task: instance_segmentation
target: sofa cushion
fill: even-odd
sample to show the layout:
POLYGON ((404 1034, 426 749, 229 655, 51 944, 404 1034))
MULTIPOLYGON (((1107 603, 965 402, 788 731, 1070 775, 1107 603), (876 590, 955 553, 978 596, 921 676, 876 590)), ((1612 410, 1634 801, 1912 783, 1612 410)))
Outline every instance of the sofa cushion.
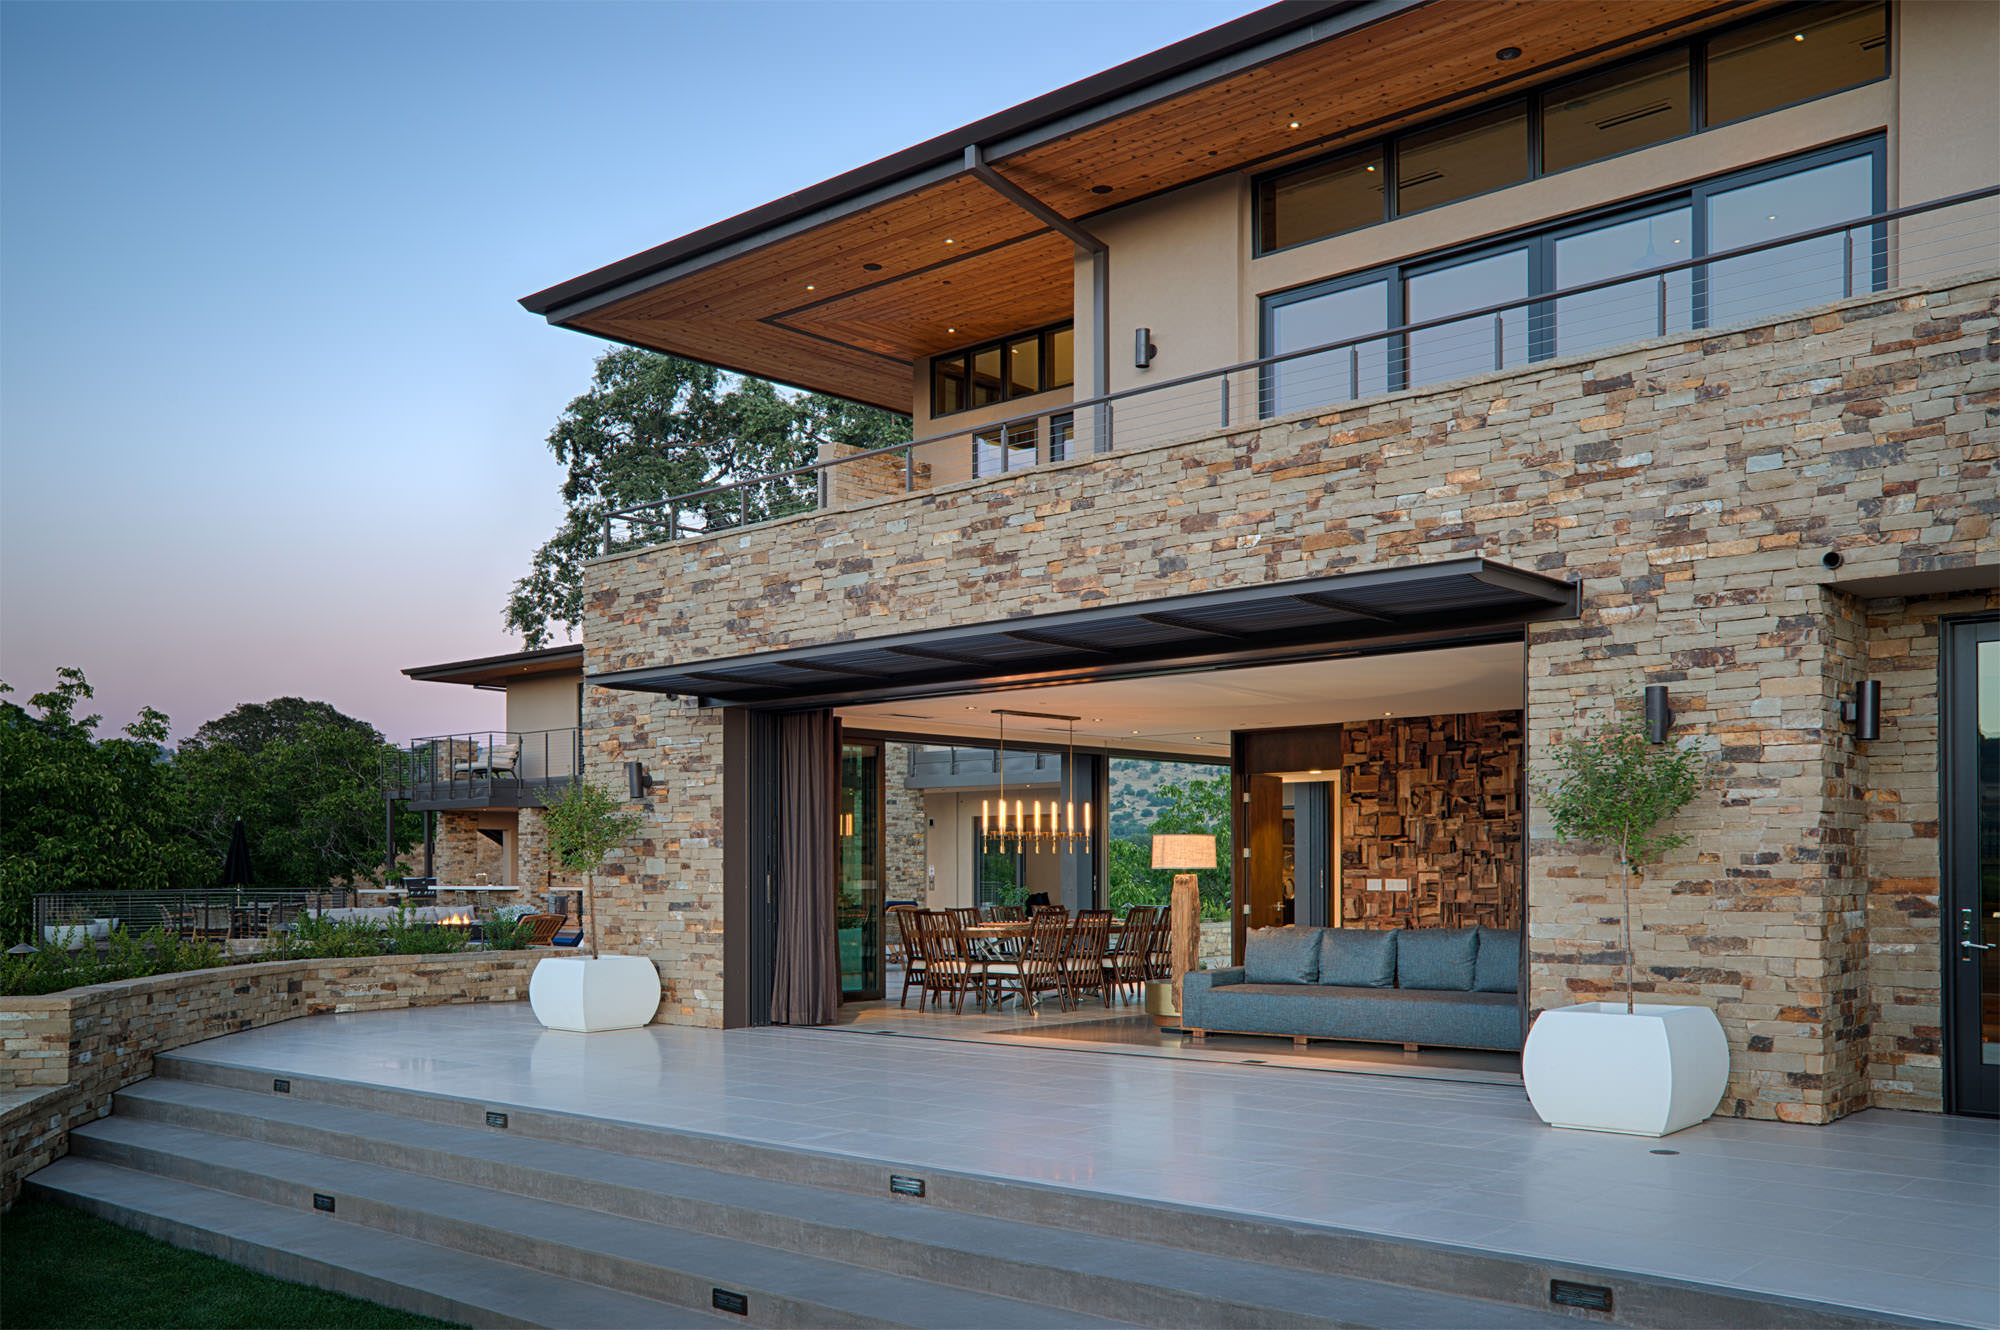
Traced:
POLYGON ((1385 988, 1394 986, 1397 961, 1398 938, 1402 930, 1376 930, 1340 928, 1323 930, 1319 960, 1319 979, 1322 984, 1352 987, 1385 988))
POLYGON ((1247 982, 1255 984, 1313 984, 1319 982, 1321 939, 1321 929, 1311 927, 1285 926, 1250 930, 1245 942, 1244 967, 1247 982))
POLYGON ((1514 993, 1518 991, 1518 980, 1521 952, 1521 935, 1518 931, 1498 929, 1482 926, 1477 930, 1479 938, 1475 959, 1473 991, 1492 993, 1514 993))
POLYGON ((1473 991, 1478 931, 1469 929, 1405 929, 1398 944, 1396 971, 1398 987, 1408 989, 1462 991, 1473 991))
POLYGON ((1369 987, 1238 984, 1187 988, 1183 998, 1182 1027, 1201 1030, 1510 1050, 1521 1048, 1518 1005, 1514 995, 1369 987))

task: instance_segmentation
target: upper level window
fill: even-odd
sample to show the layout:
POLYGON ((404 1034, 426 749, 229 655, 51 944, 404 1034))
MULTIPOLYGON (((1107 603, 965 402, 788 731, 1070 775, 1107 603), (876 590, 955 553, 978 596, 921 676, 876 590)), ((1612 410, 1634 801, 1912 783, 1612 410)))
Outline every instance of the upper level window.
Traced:
POLYGON ((1529 178, 1529 135, 1526 103, 1515 103, 1480 112, 1435 128, 1404 136, 1395 143, 1397 214, 1404 215, 1513 184, 1529 178))
POLYGON ((1883 0, 1839 1, 1802 6, 1539 89, 1525 101, 1515 98, 1275 173, 1256 182, 1257 253, 1317 240, 1666 141, 1706 128, 1856 86, 1887 75, 1887 9, 1883 0))
POLYGON ((1887 75, 1887 13, 1882 3, 1858 5, 1831 4, 1783 14, 1714 37, 1707 43, 1705 125, 1718 125, 1846 89, 1887 75))
POLYGON ((1691 128, 1692 90, 1688 49, 1678 48, 1552 87, 1542 95, 1542 170, 1557 171, 1685 135, 1691 128))
POLYGON ((1885 231, 1874 222, 1730 259, 1696 262, 1710 255, 1852 221, 1882 210, 1884 142, 1877 137, 1713 179, 1644 200, 1468 248, 1432 254, 1270 295, 1263 300, 1263 355, 1309 352, 1266 368, 1260 386, 1263 414, 1282 414, 1701 328, 1761 319, 1886 286, 1885 231), (1389 334, 1383 330, 1410 323, 1435 325, 1389 334), (1558 295, 1594 283, 1611 283, 1594 290, 1558 295))
POLYGON ((1069 324, 1020 335, 964 351, 933 357, 931 364, 931 413, 934 418, 1056 389, 1072 384, 1073 330, 1069 324))

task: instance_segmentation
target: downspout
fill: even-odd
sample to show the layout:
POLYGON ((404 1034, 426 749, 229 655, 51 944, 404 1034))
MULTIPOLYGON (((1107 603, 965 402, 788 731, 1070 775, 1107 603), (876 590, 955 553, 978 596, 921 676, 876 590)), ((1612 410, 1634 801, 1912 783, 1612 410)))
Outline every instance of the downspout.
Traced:
MULTIPOLYGON (((1090 396, 1098 399, 1108 394, 1109 339, 1108 320, 1109 283, 1108 248, 1100 238, 1001 175, 985 160, 980 144, 967 145, 964 156, 965 169, 999 195, 1073 242, 1081 254, 1087 254, 1091 263, 1091 299, 1094 334, 1091 339, 1090 396)), ((1110 404, 1100 403, 1094 410, 1093 451, 1106 452, 1111 448, 1110 404)))

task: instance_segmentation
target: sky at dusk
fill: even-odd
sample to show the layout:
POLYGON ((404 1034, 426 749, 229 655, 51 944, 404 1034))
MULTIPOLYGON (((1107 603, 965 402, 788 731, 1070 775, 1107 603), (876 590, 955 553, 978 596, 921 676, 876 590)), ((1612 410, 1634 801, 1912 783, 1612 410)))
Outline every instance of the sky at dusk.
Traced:
POLYGON ((178 737, 240 702, 301 694, 370 720, 394 740, 502 723, 501 695, 403 679, 402 667, 514 650, 500 620, 508 588, 558 521, 560 470, 542 442, 565 402, 584 388, 600 344, 527 315, 516 299, 1245 13, 1253 3, 1034 3, 38 4, 0 4, 0 676, 23 696, 48 688, 59 665, 85 670, 110 733, 147 704, 170 713, 178 737))

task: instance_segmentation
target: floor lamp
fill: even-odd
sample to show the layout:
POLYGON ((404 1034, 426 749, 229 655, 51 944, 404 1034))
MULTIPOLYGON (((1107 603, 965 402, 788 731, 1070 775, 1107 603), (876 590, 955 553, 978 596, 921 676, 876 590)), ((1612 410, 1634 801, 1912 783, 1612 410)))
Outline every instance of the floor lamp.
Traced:
POLYGON ((1151 841, 1153 868, 1179 870, 1174 878, 1171 900, 1171 927, 1170 960, 1174 1014, 1181 1014, 1183 976, 1198 966, 1200 954, 1200 917, 1198 877, 1192 870, 1216 868, 1216 837, 1205 834, 1155 834, 1151 841))

